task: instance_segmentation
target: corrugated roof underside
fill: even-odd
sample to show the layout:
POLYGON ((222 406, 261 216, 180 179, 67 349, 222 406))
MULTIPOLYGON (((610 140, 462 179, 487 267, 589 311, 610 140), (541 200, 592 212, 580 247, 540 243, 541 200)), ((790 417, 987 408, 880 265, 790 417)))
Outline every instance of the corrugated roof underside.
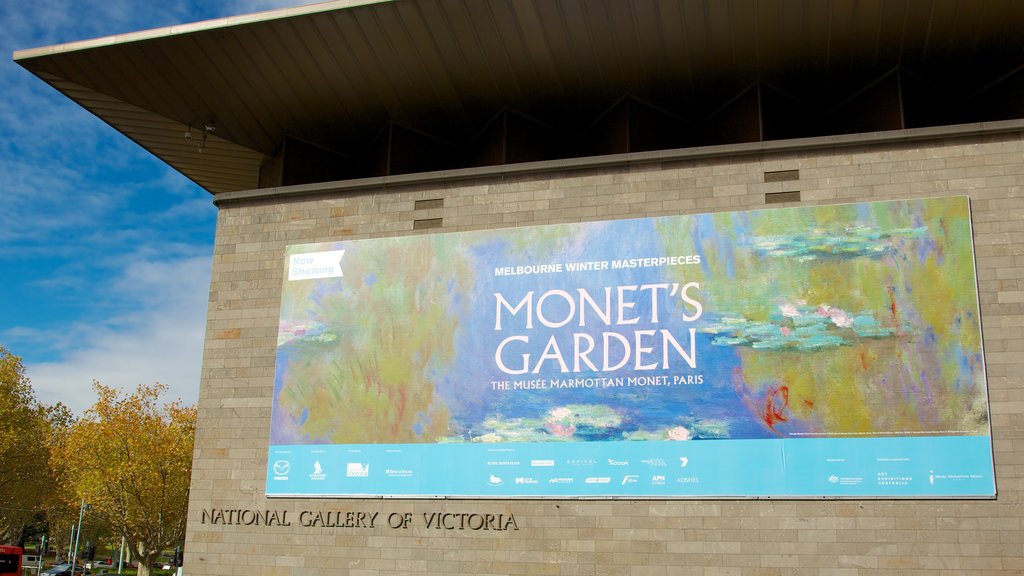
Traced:
POLYGON ((1024 2, 1013 0, 960 1, 950 0, 716 0, 400 0, 256 21, 24 58, 19 63, 212 192, 255 188, 261 161, 273 154, 287 135, 345 153, 372 140, 386 122, 400 123, 453 142, 469 139, 499 108, 508 107, 539 119, 576 114, 585 119, 626 93, 657 101, 670 93, 680 109, 702 118, 752 79, 835 103, 894 65, 932 77, 935 69, 956 61, 985 73, 987 50, 992 43, 1024 49, 1024 2), (184 125, 199 133, 207 123, 217 127, 201 155, 182 137, 184 125))

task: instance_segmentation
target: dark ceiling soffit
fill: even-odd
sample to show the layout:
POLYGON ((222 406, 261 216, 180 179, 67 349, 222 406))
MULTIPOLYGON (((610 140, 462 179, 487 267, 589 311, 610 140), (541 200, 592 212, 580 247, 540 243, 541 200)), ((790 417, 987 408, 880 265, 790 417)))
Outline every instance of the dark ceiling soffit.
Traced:
MULTIPOLYGON (((558 117, 570 131, 596 117, 623 94, 638 96, 674 114, 684 111, 700 122, 752 81, 773 87, 773 97, 798 88, 805 100, 787 104, 793 107, 848 97, 897 64, 942 82, 927 89, 937 95, 958 87, 946 64, 954 63, 983 83, 1019 66, 1024 54, 1024 3, 1017 0, 887 0, 878 4, 852 0, 506 0, 397 0, 377 3, 340 1, 15 52, 15 61, 212 193, 256 188, 261 170, 286 138, 295 138, 344 155, 367 146, 384 125, 403 125, 449 142, 460 131, 474 134, 504 106, 546 122, 558 117), (182 136, 189 125, 201 135, 206 124, 215 126, 202 150, 182 136), (666 108, 659 93, 668 92, 675 107, 666 108)), ((704 140, 672 147, 717 144, 704 140)), ((856 126, 856 131, 887 130, 883 128, 856 126)), ((757 110, 745 101, 736 110, 757 110)))
POLYGON ((218 206, 242 201, 292 198, 418 185, 455 182, 499 176, 525 176, 647 164, 757 155, 875 145, 944 140, 1015 133, 1024 134, 1024 119, 1017 119, 957 125, 770 141, 620 154, 429 172, 227 192, 214 195, 213 203, 218 206))
POLYGON ((219 137, 214 133, 204 133, 203 127, 184 124, 150 112, 96 91, 44 72, 34 73, 37 77, 73 101, 131 141, 212 194, 235 190, 243 190, 257 187, 259 169, 266 159, 265 155, 219 137), (184 134, 189 129, 195 136, 191 139, 185 139, 184 134))

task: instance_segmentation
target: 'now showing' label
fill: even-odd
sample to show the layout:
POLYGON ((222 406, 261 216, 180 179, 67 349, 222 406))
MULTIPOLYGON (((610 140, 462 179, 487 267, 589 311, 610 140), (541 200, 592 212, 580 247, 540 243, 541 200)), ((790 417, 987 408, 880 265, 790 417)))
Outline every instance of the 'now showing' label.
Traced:
POLYGON ((291 255, 289 259, 288 281, 343 277, 341 263, 345 250, 330 251, 291 255))

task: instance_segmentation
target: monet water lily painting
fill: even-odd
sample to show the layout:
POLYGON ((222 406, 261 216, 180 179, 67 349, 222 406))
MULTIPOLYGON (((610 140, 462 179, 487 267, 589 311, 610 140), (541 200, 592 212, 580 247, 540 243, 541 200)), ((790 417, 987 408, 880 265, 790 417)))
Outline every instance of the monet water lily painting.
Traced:
POLYGON ((344 253, 336 274, 283 282, 271 434, 273 444, 634 442, 805 437, 861 437, 903 435, 986 435, 989 429, 981 333, 967 197, 820 206, 384 238, 289 247, 289 254, 344 253))

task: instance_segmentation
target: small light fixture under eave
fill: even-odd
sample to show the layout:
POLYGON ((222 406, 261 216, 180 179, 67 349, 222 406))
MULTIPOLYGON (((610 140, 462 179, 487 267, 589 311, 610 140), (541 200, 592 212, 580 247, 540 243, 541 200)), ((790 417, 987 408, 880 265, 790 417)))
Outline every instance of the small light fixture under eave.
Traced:
MULTIPOLYGON (((201 140, 196 142, 197 152, 201 154, 206 145, 207 135, 214 132, 216 129, 216 124, 212 121, 204 124, 204 129, 201 140)), ((191 142, 193 140, 193 136, 190 124, 186 126, 186 130, 184 133, 184 137, 187 142, 191 142)))

